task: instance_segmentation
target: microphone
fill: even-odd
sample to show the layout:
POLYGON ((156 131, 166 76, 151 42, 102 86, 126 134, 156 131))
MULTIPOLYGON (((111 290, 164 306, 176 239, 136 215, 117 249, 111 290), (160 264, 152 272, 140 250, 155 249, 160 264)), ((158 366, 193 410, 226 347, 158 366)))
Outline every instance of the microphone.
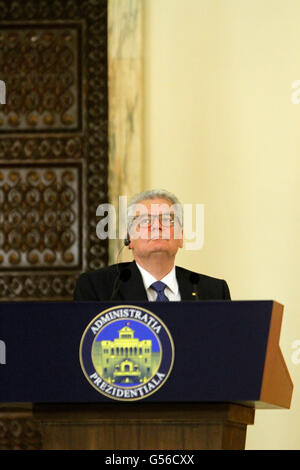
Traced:
POLYGON ((127 282, 130 278, 131 277, 131 273, 130 269, 126 268, 119 272, 117 277, 116 278, 114 283, 112 295, 110 300, 113 300, 118 291, 120 287, 123 282, 127 282))
POLYGON ((129 246, 130 242, 130 239, 128 234, 127 236, 124 240, 124 244, 125 246, 129 246))
POLYGON ((199 300, 198 292, 197 291, 199 278, 199 274, 195 273, 191 273, 190 276, 190 281, 193 286, 193 291, 192 293, 194 300, 199 300))

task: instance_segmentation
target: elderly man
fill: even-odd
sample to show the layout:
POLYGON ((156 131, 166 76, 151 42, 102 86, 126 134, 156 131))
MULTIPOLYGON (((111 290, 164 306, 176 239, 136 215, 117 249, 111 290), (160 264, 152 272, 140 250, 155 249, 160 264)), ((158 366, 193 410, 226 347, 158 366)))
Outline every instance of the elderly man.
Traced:
POLYGON ((177 198, 172 194, 163 190, 152 190, 143 192, 135 196, 131 201, 128 208, 128 234, 124 244, 132 251, 134 261, 126 263, 121 263, 106 267, 93 272, 83 274, 79 277, 74 293, 74 300, 85 300, 98 301, 115 300, 126 301, 130 300, 159 301, 204 300, 231 299, 226 281, 196 273, 175 265, 175 259, 178 249, 182 247, 183 243, 182 214, 181 206, 177 198))

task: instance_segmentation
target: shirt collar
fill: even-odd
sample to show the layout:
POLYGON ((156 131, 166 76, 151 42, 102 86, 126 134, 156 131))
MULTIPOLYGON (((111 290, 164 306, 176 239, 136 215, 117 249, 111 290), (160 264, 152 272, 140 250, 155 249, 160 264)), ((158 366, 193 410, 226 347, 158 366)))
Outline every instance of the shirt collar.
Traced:
MULTIPOLYGON (((160 281, 165 283, 170 290, 176 295, 177 295, 179 289, 178 287, 178 283, 176 278, 176 274, 175 265, 174 265, 171 271, 163 278, 160 281)), ((149 272, 143 268, 136 262, 136 264, 141 273, 144 284, 146 290, 155 282, 158 280, 149 272)))

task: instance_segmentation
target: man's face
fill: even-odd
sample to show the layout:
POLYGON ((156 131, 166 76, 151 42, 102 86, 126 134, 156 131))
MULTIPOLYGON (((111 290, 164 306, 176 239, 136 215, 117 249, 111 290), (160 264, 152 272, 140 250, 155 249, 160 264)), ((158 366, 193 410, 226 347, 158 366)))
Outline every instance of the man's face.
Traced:
POLYGON ((171 207, 172 203, 165 199, 157 198, 143 201, 134 207, 134 219, 130 231, 130 243, 129 248, 133 250, 133 254, 135 258, 144 258, 156 253, 163 253, 171 256, 175 256, 179 248, 183 247, 182 228, 178 218, 171 207))

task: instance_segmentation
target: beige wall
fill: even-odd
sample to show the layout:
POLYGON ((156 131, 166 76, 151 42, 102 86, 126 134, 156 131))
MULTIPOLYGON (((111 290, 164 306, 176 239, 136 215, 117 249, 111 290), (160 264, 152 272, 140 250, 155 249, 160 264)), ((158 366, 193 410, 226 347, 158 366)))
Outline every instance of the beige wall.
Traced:
POLYGON ((291 411, 268 410, 256 412, 256 424, 248 429, 247 449, 300 449, 300 364, 296 365, 292 362, 292 342, 300 337, 300 122, 300 106, 291 103, 291 83, 300 77, 300 5, 298 0, 176 0, 144 0, 144 67, 145 106, 144 187, 163 187, 176 193, 183 203, 205 203, 205 242, 202 251, 180 251, 178 263, 207 274, 227 279, 233 299, 273 299, 286 305, 281 338, 282 349, 295 386, 291 411))

